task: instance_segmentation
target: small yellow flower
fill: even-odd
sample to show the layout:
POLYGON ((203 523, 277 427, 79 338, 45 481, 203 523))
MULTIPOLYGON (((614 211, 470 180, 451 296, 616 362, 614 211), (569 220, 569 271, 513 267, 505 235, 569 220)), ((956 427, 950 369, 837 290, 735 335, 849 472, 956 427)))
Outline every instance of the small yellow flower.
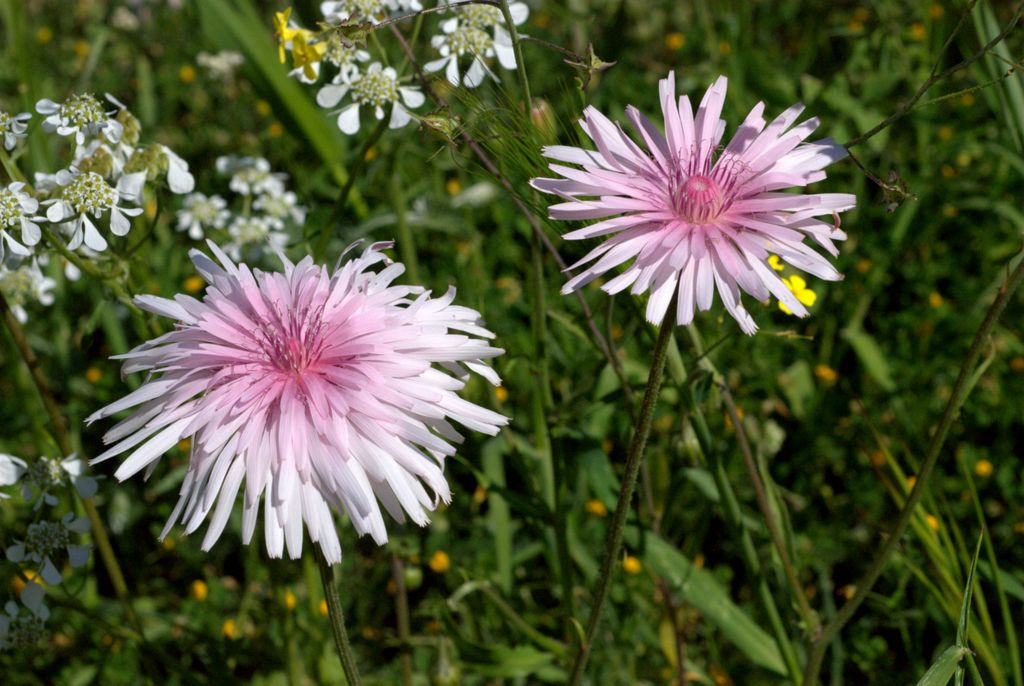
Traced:
POLYGON ((1016 522, 1013 527, 1014 532, 1018 534, 1024 534, 1024 522, 1016 522))
POLYGON ((856 593, 857 587, 852 584, 847 584, 838 590, 839 594, 843 596, 847 600, 851 599, 856 593))
POLYGON ((162 547, 166 550, 173 550, 176 544, 174 537, 169 536, 163 539, 162 543, 162 547))
POLYGON ((183 286, 186 292, 191 293, 196 293, 203 289, 205 285, 205 282, 203 278, 197 275, 193 275, 185 279, 183 286))
POLYGON ((186 453, 190 452, 191 444, 191 438, 185 438, 178 442, 177 446, 180 451, 186 453))
POLYGON ((819 364, 815 366, 814 371, 815 376, 824 383, 830 385, 836 383, 838 376, 837 371, 825 364, 819 364))
POLYGON ((950 125, 945 125, 940 127, 938 131, 938 136, 940 140, 947 141, 951 139, 954 133, 953 129, 950 125))
MULTIPOLYGON (((800 303, 808 307, 813 305, 816 301, 817 296, 816 293, 808 288, 805 280, 800 275, 794 275, 788 278, 783 279, 783 283, 792 291, 800 303)), ((780 301, 778 304, 780 310, 787 314, 794 314, 791 310, 780 301)))
POLYGON ((857 271, 863 274, 868 272, 872 265, 871 261, 867 259, 861 259, 856 263, 855 267, 857 271))
POLYGON ((328 605, 326 599, 320 601, 318 608, 320 613, 320 614, 326 616, 329 614, 329 610, 328 605))
POLYGON ((909 31, 911 38, 916 41, 920 41, 924 39, 926 35, 926 31, 924 25, 918 21, 911 24, 909 31))
POLYGON ((621 339, 624 334, 624 332, 621 326, 617 324, 613 324, 611 328, 611 335, 612 339, 617 341, 621 339))
POLYGON ((980 459, 975 463, 974 470, 976 475, 983 478, 986 478, 992 475, 994 468, 993 464, 988 459, 980 459))
POLYGON ((454 196, 461 192, 462 187, 461 183, 458 178, 453 177, 448 180, 445 185, 446 191, 450 196, 454 196))
POLYGON ((450 558, 446 552, 439 550, 433 554, 428 563, 429 567, 435 572, 439 574, 445 573, 450 567, 450 558))
POLYGON ((950 165, 946 164, 941 166, 940 171, 943 177, 947 178, 951 178, 955 176, 956 172, 955 168, 950 165))
POLYGON ((270 114, 272 110, 271 105, 265 100, 261 99, 256 101, 255 108, 258 114, 262 116, 266 116, 270 114))
POLYGON ((42 45, 45 45, 51 42, 54 34, 51 28, 47 26, 42 26, 36 32, 35 37, 37 42, 42 45))
POLYGON ((326 52, 326 44, 322 42, 312 43, 308 41, 312 36, 312 32, 304 31, 295 35, 292 40, 293 47, 292 51, 293 69, 301 68, 308 79, 316 78, 317 72, 312 65, 318 63, 326 52))
POLYGON ((930 306, 934 309, 941 307, 943 303, 943 299, 941 295, 937 292, 933 291, 928 296, 928 301, 930 306))
POLYGON ((284 133, 284 126, 279 122, 272 122, 267 129, 267 133, 269 137, 273 138, 277 138, 281 137, 284 133))
POLYGON ((933 515, 929 514, 926 517, 927 524, 933 531, 938 531, 940 527, 940 523, 937 517, 933 515))
POLYGON ((623 569, 629 574, 634 575, 639 573, 642 569, 642 565, 639 559, 633 556, 627 555, 623 561, 623 569))
POLYGON ((377 157, 378 153, 376 147, 371 146, 367 151, 364 156, 364 161, 371 161, 377 157))
POLYGON ((475 504, 482 504, 486 500, 487 496, 487 489, 482 485, 478 485, 474 491, 472 498, 475 504))
POLYGON ((585 505, 585 510, 590 514, 599 517, 605 517, 607 514, 607 508, 601 500, 597 499, 590 499, 585 505))
POLYGON ((693 565, 695 569, 700 570, 704 568, 706 560, 702 553, 697 553, 693 559, 693 565))
POLYGON ((720 41, 718 47, 720 55, 726 56, 730 55, 732 51, 731 44, 727 41, 720 41))
POLYGON ((936 4, 932 4, 929 9, 929 14, 931 18, 936 19, 941 18, 944 14, 944 9, 942 5, 936 4))
POLYGON ((297 603, 297 599, 294 593, 290 590, 286 590, 284 597, 284 604, 288 610, 294 610, 297 603))
POLYGON ((78 57, 83 58, 89 55, 91 47, 88 42, 81 40, 77 40, 73 45, 73 50, 78 57))
POLYGON ((943 206, 942 211, 943 216, 947 218, 953 218, 957 216, 958 212, 957 208, 953 205, 948 203, 943 206))
POLYGON ((961 167, 965 167, 969 166, 972 160, 972 156, 966 152, 962 152, 957 155, 956 160, 957 166, 961 167))
POLYGON ((1011 369, 1016 373, 1020 374, 1024 374, 1024 357, 1017 356, 1011 359, 1010 364, 1011 369))
POLYGON ((234 640, 237 636, 237 621, 229 618, 223 622, 221 631, 222 635, 230 640, 234 640))
POLYGON ((666 35, 665 40, 665 44, 668 49, 675 51, 681 49, 685 44, 685 36, 679 32, 673 32, 666 35))
POLYGON ((917 478, 915 475, 911 475, 907 477, 905 482, 908 490, 913 489, 917 482, 917 478))
POLYGON ((670 412, 657 418, 654 423, 654 427, 657 432, 662 433, 668 432, 673 427, 674 421, 674 417, 670 412))
POLYGON ((778 255, 771 254, 767 260, 768 264, 773 270, 778 271, 783 271, 785 267, 781 261, 778 255))
POLYGON ((102 372, 98 367, 92 366, 87 369, 85 373, 85 377, 88 382, 92 384, 96 384, 101 380, 102 376, 102 372))
POLYGON ((975 97, 972 93, 966 93, 960 97, 960 105, 967 107, 973 106, 976 102, 975 97))
POLYGON ((196 69, 190 65, 186 64, 180 67, 179 72, 179 78, 181 82, 186 84, 191 83, 196 79, 196 69))
POLYGON ((508 391, 503 386, 499 386, 494 389, 495 396, 498 402, 501 403, 507 402, 509 397, 508 391))
POLYGON ((281 11, 275 13, 273 20, 274 34, 279 43, 278 48, 279 59, 282 64, 286 62, 286 43, 290 41, 301 29, 294 28, 289 26, 289 21, 292 10, 291 6, 281 11))
POLYGON ((191 583, 189 593, 192 598, 201 602, 207 599, 209 591, 207 584, 201 580, 196 580, 191 583))

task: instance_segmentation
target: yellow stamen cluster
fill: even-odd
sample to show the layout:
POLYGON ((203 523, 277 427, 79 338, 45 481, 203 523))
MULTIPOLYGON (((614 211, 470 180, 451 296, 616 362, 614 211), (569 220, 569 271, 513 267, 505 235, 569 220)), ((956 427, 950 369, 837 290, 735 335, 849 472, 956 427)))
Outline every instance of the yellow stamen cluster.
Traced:
POLYGON ((90 93, 73 95, 61 105, 59 113, 61 119, 72 126, 83 128, 105 122, 108 115, 98 100, 90 93))
POLYGON ((116 204, 117 198, 117 192, 105 182, 101 176, 93 171, 78 175, 63 192, 63 200, 74 209, 76 214, 90 214, 97 216, 116 204))
POLYGON ((0 189, 0 228, 12 226, 19 222, 23 216, 23 212, 20 200, 14 192, 6 188, 0 189))
POLYGON ((396 79, 382 71, 369 71, 352 84, 352 96, 355 101, 361 104, 367 104, 377 107, 385 106, 398 100, 398 85, 396 79))

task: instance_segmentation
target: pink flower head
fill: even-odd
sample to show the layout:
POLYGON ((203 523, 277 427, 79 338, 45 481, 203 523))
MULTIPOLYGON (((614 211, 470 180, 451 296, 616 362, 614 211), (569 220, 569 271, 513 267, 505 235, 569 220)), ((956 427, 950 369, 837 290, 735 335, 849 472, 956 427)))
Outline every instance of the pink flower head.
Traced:
POLYGON ((251 271, 245 264, 235 265, 213 242, 208 245, 221 264, 193 249, 190 258, 209 285, 201 301, 181 294, 172 300, 148 295, 135 298, 140 308, 177 320, 175 329, 123 355, 125 373, 145 371, 152 375, 140 388, 88 417, 89 423, 135 406, 135 412, 108 431, 104 442, 116 444, 92 461, 97 462, 131 451, 114 474, 121 481, 146 468, 148 477, 161 455, 183 439, 191 438, 190 462, 177 503, 160 538, 180 519, 190 534, 213 512, 202 546, 207 551, 222 533, 244 480, 243 541, 250 542, 263 496, 266 546, 271 557, 281 557, 285 544, 293 560, 302 554, 303 523, 330 563, 341 561, 341 550, 331 510, 345 510, 360 535, 369 533, 379 545, 388 540, 380 505, 399 523, 407 517, 422 526, 439 501, 450 502, 450 491, 441 468, 462 438, 449 421, 492 435, 508 422, 503 416, 458 397, 471 371, 498 385, 501 379, 482 361, 504 352, 487 344, 494 335, 482 326, 478 311, 454 305, 454 288, 437 299, 421 287, 391 285, 405 269, 379 252, 392 243, 376 243, 332 273, 307 257, 295 265, 282 256, 284 272, 251 271))
POLYGON ((755 106, 723 150, 718 147, 725 133, 725 121, 720 119, 728 80, 720 76, 707 91, 695 114, 687 95, 676 99, 674 72, 659 83, 665 135, 632 105, 626 113, 643 143, 643 148, 594 107, 587 107, 580 125, 597 146, 597 151, 565 146, 546 146, 544 155, 553 160, 580 166, 549 165, 562 179, 533 179, 533 187, 566 200, 549 208, 553 220, 603 220, 563 236, 571 240, 613 235, 569 269, 592 263, 563 286, 567 294, 635 257, 625 271, 603 285, 604 291, 614 294, 632 286, 631 293, 651 292, 645 316, 654 324, 662 321, 673 295, 678 292, 677 323, 691 323, 695 309, 709 310, 716 288, 727 310, 749 335, 758 327, 741 303, 741 289, 761 302, 773 295, 799 317, 808 312, 766 262, 773 253, 792 266, 827 280, 840 280, 839 272, 803 240, 807 235, 833 256, 839 253, 833 242, 847 237, 833 222, 834 214, 854 207, 855 197, 847 193, 797 194, 779 191, 823 180, 825 166, 846 156, 846 150, 829 139, 803 143, 819 123, 815 117, 791 129, 804 107, 796 104, 766 125, 763 102, 755 106))

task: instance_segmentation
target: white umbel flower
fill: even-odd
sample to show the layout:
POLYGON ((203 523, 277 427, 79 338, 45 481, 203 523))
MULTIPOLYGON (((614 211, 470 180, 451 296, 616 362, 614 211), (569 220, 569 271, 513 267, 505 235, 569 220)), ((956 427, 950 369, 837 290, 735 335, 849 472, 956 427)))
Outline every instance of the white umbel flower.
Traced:
POLYGON ((265 194, 258 197, 253 205, 253 209, 263 212, 266 220, 272 228, 283 229, 286 223, 292 223, 300 226, 306 217, 306 208, 297 204, 297 195, 293 192, 287 191, 279 194, 265 194))
POLYGON ((29 525, 25 539, 7 548, 6 555, 10 561, 18 563, 28 560, 40 565, 40 575, 45 582, 52 585, 60 584, 63 578, 53 558, 65 552, 72 567, 82 567, 88 560, 91 546, 73 543, 74 535, 88 532, 90 528, 88 519, 84 517, 77 517, 69 511, 59 522, 41 521, 29 525))
POLYGON ((287 234, 275 230, 267 217, 261 215, 241 216, 235 217, 228 229, 231 239, 224 247, 226 252, 236 260, 257 258, 269 249, 274 253, 284 249, 288 242, 287 234))
MULTIPOLYGON (((107 111, 97 98, 89 93, 71 95, 64 103, 57 103, 48 99, 41 99, 36 105, 37 112, 45 116, 41 127, 48 132, 55 132, 62 136, 74 136, 77 144, 82 146, 89 137, 102 136, 114 145, 120 141, 124 126, 111 115, 116 115, 118 109, 107 111)), ((106 98, 120 110, 125 106, 107 93, 106 98)))
POLYGON ((263 158, 236 156, 220 156, 216 161, 216 168, 219 173, 226 176, 230 176, 229 189, 241 195, 257 195, 262 193, 275 194, 284 192, 284 182, 288 176, 282 173, 271 172, 270 162, 263 158))
POLYGON ((351 97, 352 102, 337 112, 337 124, 342 132, 350 135, 357 133, 360 127, 360 110, 363 105, 371 107, 377 120, 384 119, 386 107, 391 106, 390 129, 402 128, 413 119, 408 109, 421 106, 426 99, 418 88, 400 85, 396 71, 390 67, 385 67, 376 61, 367 70, 348 81, 337 77, 329 84, 320 89, 317 95, 317 101, 320 106, 330 109, 336 107, 347 94, 351 97))
POLYGON ((217 195, 207 196, 201 193, 192 193, 185 197, 183 208, 177 212, 178 223, 176 228, 180 231, 187 231, 192 240, 201 240, 205 234, 204 230, 210 228, 223 229, 232 214, 226 209, 227 203, 223 198, 217 195))
POLYGON ((45 624, 51 614, 43 601, 45 596, 42 586, 36 583, 28 583, 20 594, 21 605, 13 601, 8 601, 4 607, 5 614, 0 614, 0 651, 15 649, 25 650, 34 646, 46 636, 45 624), (23 606, 27 612, 22 612, 23 606))
POLYGON ((118 190, 110 186, 97 172, 80 172, 73 169, 58 171, 57 180, 62 189, 61 196, 44 202, 49 205, 46 216, 50 222, 62 223, 71 236, 67 248, 73 251, 83 244, 96 251, 106 250, 107 242, 98 230, 91 218, 99 218, 109 212, 109 226, 111 233, 117 236, 126 236, 132 226, 129 219, 142 213, 142 208, 119 207, 120 195, 118 190))
POLYGON ((51 492, 72 485, 81 498, 90 498, 98 491, 98 484, 95 478, 85 473, 86 463, 74 453, 62 459, 41 456, 27 465, 26 475, 21 488, 22 496, 26 502, 35 502, 35 509, 39 509, 43 505, 56 506, 60 500, 51 492))
POLYGON ((4 260, 6 248, 18 256, 27 256, 31 254, 30 248, 39 242, 41 235, 41 229, 35 222, 39 217, 33 216, 39 206, 38 200, 24 191, 25 183, 16 182, 4 187, 0 187, 0 262, 4 260), (20 242, 13 237, 10 232, 14 227, 19 230, 20 242))
MULTIPOLYGON (((27 470, 25 461, 11 455, 0 453, 0 488, 15 484, 27 470)), ((0 499, 6 499, 11 497, 2 491, 0 491, 0 499)))
POLYGON ((27 123, 31 118, 31 114, 26 112, 15 115, 12 115, 0 109, 0 137, 3 141, 4 148, 9 151, 14 149, 18 140, 27 137, 27 123))
POLYGON ((55 281, 43 274, 35 259, 12 266, 0 261, 0 290, 16 318, 22 324, 27 323, 28 317, 25 306, 32 302, 37 302, 46 306, 51 305, 55 299, 50 291, 56 286, 55 281))

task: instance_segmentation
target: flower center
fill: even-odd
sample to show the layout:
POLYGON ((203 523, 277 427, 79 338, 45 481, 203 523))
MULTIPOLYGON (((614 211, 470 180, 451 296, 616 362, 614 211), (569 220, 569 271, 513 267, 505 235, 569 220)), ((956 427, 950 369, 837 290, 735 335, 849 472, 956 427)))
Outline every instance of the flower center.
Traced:
POLYGON ((469 5, 465 6, 460 6, 457 11, 461 19, 473 25, 481 28, 501 23, 503 19, 501 12, 498 8, 490 6, 476 5, 469 5))
POLYGON ((116 190, 108 185, 100 175, 94 172, 86 172, 77 176, 65 190, 63 194, 64 201, 74 209, 77 214, 92 214, 96 216, 116 204, 118 198, 116 190))
POLYGON ((398 101, 398 90, 396 80, 382 71, 369 71, 352 84, 353 98, 361 104, 369 104, 375 107, 398 101))
POLYGON ((713 220, 720 214, 724 204, 724 199, 720 187, 714 179, 706 175, 696 174, 687 178, 676 194, 676 209, 680 217, 690 223, 697 224, 704 224, 713 220))
POLYGON ((103 123, 107 120, 107 114, 98 100, 90 93, 72 95, 60 108, 60 117, 73 126, 82 128, 103 123))
POLYGON ((0 228, 7 226, 11 226, 20 221, 23 216, 23 212, 20 200, 15 193, 7 189, 0 190, 0 228))
POLYGON ((491 48, 493 41, 489 35, 479 28, 469 23, 460 26, 449 38, 450 44, 452 49, 455 54, 460 55, 466 53, 482 56, 487 50, 491 48))

